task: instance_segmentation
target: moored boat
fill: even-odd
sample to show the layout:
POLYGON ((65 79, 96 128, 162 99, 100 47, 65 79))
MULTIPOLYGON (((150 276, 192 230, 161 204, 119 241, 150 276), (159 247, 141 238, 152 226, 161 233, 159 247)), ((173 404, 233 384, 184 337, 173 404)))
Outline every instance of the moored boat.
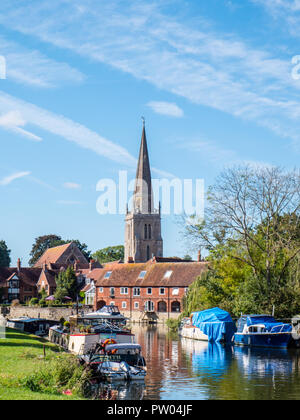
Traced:
POLYGON ((213 308, 206 310, 192 313, 190 318, 184 318, 179 328, 179 335, 185 338, 189 338, 203 341, 227 343, 231 343, 235 330, 235 326, 229 313, 219 308, 213 308))
POLYGON ((288 348, 292 341, 292 328, 291 324, 286 324, 276 321, 273 316, 265 315, 242 315, 238 321, 238 326, 237 331, 234 336, 234 341, 235 345, 241 345, 243 346, 258 347, 288 348))
POLYGON ((139 344, 125 343, 115 343, 114 340, 107 340, 107 342, 95 346, 94 350, 91 350, 86 354, 79 357, 80 362, 94 371, 101 379, 109 381, 128 380, 144 380, 147 372, 145 360, 141 353, 141 347, 139 344), (111 344, 107 343, 108 341, 112 342, 111 344))

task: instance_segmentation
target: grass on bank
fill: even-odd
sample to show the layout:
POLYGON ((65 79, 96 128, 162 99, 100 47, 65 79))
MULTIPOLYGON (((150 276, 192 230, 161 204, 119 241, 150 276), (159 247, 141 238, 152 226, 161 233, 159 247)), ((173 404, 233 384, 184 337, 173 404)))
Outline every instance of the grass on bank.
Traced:
POLYGON ((83 399, 82 392, 82 385, 85 374, 82 367, 78 366, 77 362, 75 357, 69 354, 60 352, 58 347, 41 338, 12 329, 7 329, 5 339, 0 339, 0 400, 66 400, 83 399), (71 388, 72 395, 68 396, 61 393, 71 388), (46 356, 44 359, 44 349, 45 348, 46 356))

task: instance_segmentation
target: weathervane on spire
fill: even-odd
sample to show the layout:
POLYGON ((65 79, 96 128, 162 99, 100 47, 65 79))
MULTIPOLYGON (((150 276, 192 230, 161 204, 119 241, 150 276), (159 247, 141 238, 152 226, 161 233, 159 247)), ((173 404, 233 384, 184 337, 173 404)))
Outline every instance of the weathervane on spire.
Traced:
POLYGON ((143 127, 145 127, 145 118, 142 116, 141 118, 143 122, 143 127))

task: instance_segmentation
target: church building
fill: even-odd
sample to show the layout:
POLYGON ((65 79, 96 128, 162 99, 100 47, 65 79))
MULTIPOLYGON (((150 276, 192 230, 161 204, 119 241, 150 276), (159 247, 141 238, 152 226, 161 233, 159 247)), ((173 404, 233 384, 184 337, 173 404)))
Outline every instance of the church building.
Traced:
POLYGON ((131 211, 127 211, 125 222, 125 255, 124 262, 144 263, 150 260, 154 256, 163 257, 163 241, 161 235, 161 218, 160 209, 154 209, 154 200, 152 186, 151 173, 146 136, 145 124, 143 122, 143 128, 140 149, 138 164, 137 168, 133 201, 133 207, 131 211))

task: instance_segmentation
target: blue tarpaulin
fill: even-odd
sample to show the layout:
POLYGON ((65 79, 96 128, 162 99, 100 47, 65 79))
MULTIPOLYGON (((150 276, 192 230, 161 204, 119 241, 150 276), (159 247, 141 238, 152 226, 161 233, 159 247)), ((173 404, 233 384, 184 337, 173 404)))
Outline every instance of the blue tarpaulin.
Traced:
POLYGON ((219 308, 214 308, 206 310, 199 312, 194 312, 192 315, 192 325, 199 328, 204 334, 208 336, 209 341, 218 342, 223 339, 227 342, 231 342, 233 336, 235 331, 235 326, 229 313, 219 308))

